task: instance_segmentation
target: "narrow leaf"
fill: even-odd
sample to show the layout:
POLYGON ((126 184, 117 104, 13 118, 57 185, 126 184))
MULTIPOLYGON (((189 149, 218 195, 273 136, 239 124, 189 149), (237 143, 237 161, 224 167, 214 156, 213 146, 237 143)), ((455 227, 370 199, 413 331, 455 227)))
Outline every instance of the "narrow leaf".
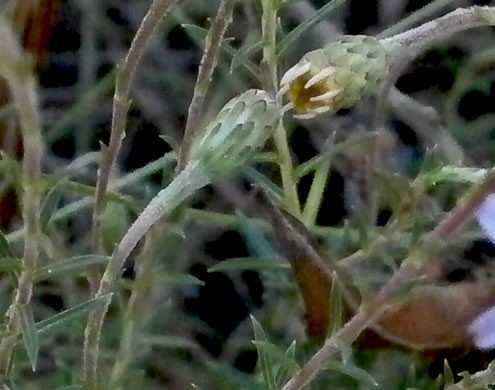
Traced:
POLYGON ((149 335, 144 335, 139 338, 140 343, 147 345, 159 347, 163 348, 176 349, 197 349, 198 345, 191 341, 183 337, 177 336, 150 335, 149 335))
POLYGON ((84 255, 70 258, 61 262, 53 263, 38 269, 34 276, 35 282, 66 274, 77 274, 85 270, 89 266, 100 264, 106 264, 110 260, 110 256, 94 255, 84 255))
POLYGON ((361 382, 365 385, 375 387, 379 386, 374 378, 368 373, 364 370, 360 368, 353 365, 349 365, 336 361, 331 361, 325 364, 325 368, 331 370, 336 371, 349 376, 360 382, 361 382))
POLYGON ((316 13, 306 20, 297 26, 296 28, 286 35, 284 39, 280 42, 278 50, 278 55, 280 56, 288 49, 310 29, 315 26, 333 13, 348 0, 333 0, 328 3, 317 11, 316 13))
POLYGON ((234 258, 225 260, 209 268, 208 272, 242 271, 246 270, 261 271, 277 271, 290 269, 290 265, 285 261, 277 258, 269 257, 245 257, 241 258, 234 258))
POLYGON ((36 324, 37 333, 40 335, 50 331, 56 327, 65 325, 68 322, 76 318, 85 314, 90 311, 95 309, 99 306, 108 302, 112 298, 113 293, 112 293, 90 299, 69 309, 68 309, 49 318, 41 321, 36 324))
POLYGON ((444 384, 445 387, 449 386, 455 383, 455 380, 454 375, 451 369, 447 359, 445 359, 444 362, 444 368, 443 372, 444 384))
POLYGON ((266 390, 266 388, 254 380, 251 376, 228 365, 211 362, 208 362, 208 366, 220 376, 237 389, 248 390, 266 390))
POLYGON ((58 207, 63 191, 62 192, 63 187, 66 183, 67 180, 61 179, 54 185, 45 198, 41 207, 40 216, 40 224, 42 231, 46 231, 48 225, 53 214, 58 207))
MULTIPOLYGON (((286 383, 291 376, 289 369, 284 365, 281 364, 278 369, 275 376, 276 383, 278 387, 280 387, 285 383, 286 383)), ((288 359, 295 362, 295 360, 296 340, 294 340, 287 349, 285 353, 285 359, 288 359)))
POLYGON ((261 40, 253 43, 251 45, 247 45, 239 49, 236 53, 232 59, 230 69, 230 74, 231 74, 248 59, 250 55, 262 49, 266 44, 266 42, 261 40))
POLYGON ((32 309, 30 305, 20 305, 18 308, 18 314, 21 327, 21 331, 25 348, 33 371, 35 371, 36 367, 39 349, 39 341, 33 314, 32 309))
MULTIPOLYGON (((256 345, 257 350, 258 354, 260 367, 263 375, 264 381, 269 390, 277 390, 274 374, 274 368, 272 364, 272 360, 265 350, 258 345, 256 345)), ((250 316, 253 328, 255 340, 257 342, 267 342, 267 338, 261 325, 255 318, 253 315, 250 316)))
POLYGON ((22 262, 20 259, 16 258, 1 258, 0 261, 0 272, 12 273, 19 272, 22 270, 22 262))
POLYGON ((157 281, 173 285, 185 286, 190 285, 204 285, 203 281, 189 274, 181 273, 173 273, 167 272, 165 273, 161 273, 156 276, 157 281))
POLYGON ((278 363, 283 368, 291 375, 295 374, 295 373, 301 369, 294 359, 287 355, 287 352, 282 350, 277 346, 267 341, 256 341, 256 340, 252 342, 257 348, 258 350, 262 350, 270 359, 270 360, 278 363))
POLYGON ((0 232, 0 259, 3 258, 13 258, 14 256, 13 252, 5 236, 1 230, 0 232))

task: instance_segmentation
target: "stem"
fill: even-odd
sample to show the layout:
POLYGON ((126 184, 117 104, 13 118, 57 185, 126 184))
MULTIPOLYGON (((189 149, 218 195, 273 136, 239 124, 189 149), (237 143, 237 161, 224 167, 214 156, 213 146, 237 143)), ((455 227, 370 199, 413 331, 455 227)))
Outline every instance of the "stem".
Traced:
MULTIPOLYGON (((162 190, 154 197, 128 230, 115 249, 101 280, 96 297, 106 295, 112 291, 114 283, 120 275, 123 264, 139 241, 158 220, 168 215, 183 201, 199 189, 208 184, 210 180, 195 162, 187 165, 184 169, 166 188, 162 190)), ((110 301, 100 306, 90 314, 85 331, 83 383, 85 390, 98 390, 98 359, 99 341, 104 320, 111 302, 110 301)))
POLYGON ((38 98, 36 91, 36 80, 12 31, 4 22, 0 20, 0 33, 1 37, 0 50, 3 54, 0 63, 0 75, 5 77, 10 88, 14 104, 18 113, 23 140, 24 155, 23 160, 23 175, 22 214, 25 227, 23 265, 23 270, 19 279, 15 298, 7 313, 7 335, 3 337, 0 346, 0 374, 8 374, 11 364, 11 360, 17 337, 20 331, 17 319, 19 307, 30 305, 33 286, 33 275, 36 268, 39 252, 38 244, 39 238, 40 183, 41 169, 41 161, 43 153, 43 142, 41 133, 38 98))
MULTIPOLYGON (((277 11, 275 7, 274 0, 262 0, 263 9, 262 20, 262 39, 266 44, 263 49, 263 59, 261 64, 263 72, 263 83, 266 90, 275 94, 278 84, 278 72, 276 46, 277 11)), ((296 183, 294 179, 294 169, 286 132, 285 128, 281 120, 274 132, 274 140, 280 168, 284 197, 285 207, 295 216, 300 216, 301 211, 296 183)))
POLYGON ((150 42, 154 32, 171 8, 178 0, 154 0, 143 20, 132 42, 123 64, 119 66, 116 78, 113 105, 113 110, 110 141, 108 147, 103 147, 103 155, 98 174, 95 198, 95 203, 92 218, 92 233, 91 238, 93 251, 98 252, 100 248, 100 219, 105 207, 105 194, 107 190, 111 171, 120 150, 125 131, 128 110, 130 105, 129 98, 129 90, 138 66, 144 53, 150 42))
POLYGON ((478 27, 495 25, 495 7, 485 7, 476 6, 468 8, 459 8, 441 17, 415 28, 394 36, 380 40, 386 46, 390 53, 395 57, 400 56, 404 53, 412 57, 431 46, 434 42, 451 37, 452 35, 461 31, 478 27))
POLYGON ((198 74, 192 99, 188 111, 188 117, 183 140, 178 161, 177 171, 182 170, 187 163, 189 150, 195 138, 198 134, 201 117, 205 100, 214 71, 217 65, 217 61, 222 45, 225 33, 232 20, 232 16, 235 0, 222 0, 219 6, 214 22, 209 30, 205 40, 205 47, 199 68, 198 74))
POLYGON ((152 285, 151 281, 153 280, 154 274, 153 262, 156 257, 157 244, 163 240, 163 230, 152 229, 142 252, 137 258, 136 263, 139 258, 139 263, 135 265, 137 270, 132 292, 128 302, 123 324, 123 329, 121 335, 120 349, 115 363, 113 367, 110 383, 110 389, 120 389, 122 385, 121 380, 128 366, 133 359, 135 352, 138 328, 143 322, 143 318, 152 285))
POLYGON ((340 351, 339 345, 352 343, 364 329, 386 312, 385 305, 390 299, 404 288, 415 278, 421 275, 423 269, 418 265, 413 264, 417 261, 414 254, 427 249, 438 239, 445 239, 459 229, 474 213, 489 194, 495 190, 495 170, 491 170, 487 175, 484 181, 478 186, 455 208, 440 222, 434 230, 427 235, 420 248, 405 259, 399 269, 385 286, 381 289, 373 300, 368 304, 366 309, 359 312, 331 339, 323 345, 319 351, 315 353, 299 372, 284 386, 281 390, 299 390, 314 379, 319 372, 324 368, 326 362, 340 351))
POLYGON ((299 198, 297 191, 297 186, 294 177, 294 169, 291 155, 287 139, 287 136, 282 120, 274 131, 274 142, 278 156, 284 195, 284 200, 287 210, 297 217, 299 217, 301 213, 299 198))
POLYGON ((304 209, 302 218, 305 225, 310 229, 314 226, 321 204, 330 169, 330 161, 326 161, 319 166, 315 171, 310 191, 306 201, 304 209))

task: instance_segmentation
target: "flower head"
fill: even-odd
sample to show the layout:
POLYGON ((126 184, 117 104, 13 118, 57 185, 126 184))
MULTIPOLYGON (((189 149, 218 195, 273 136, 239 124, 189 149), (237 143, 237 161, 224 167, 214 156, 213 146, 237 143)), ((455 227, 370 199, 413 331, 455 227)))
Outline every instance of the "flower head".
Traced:
POLYGON ((207 174, 211 177, 220 177, 228 174, 247 163, 251 158, 264 144, 278 123, 281 111, 275 100, 264 91, 251 89, 229 101, 209 124, 201 137, 196 140, 191 149, 190 161, 198 161, 207 174))
POLYGON ((295 65, 287 71, 281 79, 279 96, 287 95, 290 102, 284 106, 284 112, 293 109, 298 113, 294 116, 301 119, 309 119, 326 112, 333 113, 342 108, 349 108, 358 100, 374 91, 381 80, 388 72, 388 63, 387 52, 378 40, 372 37, 362 36, 343 36, 340 40, 333 42, 322 48, 308 53, 295 65))

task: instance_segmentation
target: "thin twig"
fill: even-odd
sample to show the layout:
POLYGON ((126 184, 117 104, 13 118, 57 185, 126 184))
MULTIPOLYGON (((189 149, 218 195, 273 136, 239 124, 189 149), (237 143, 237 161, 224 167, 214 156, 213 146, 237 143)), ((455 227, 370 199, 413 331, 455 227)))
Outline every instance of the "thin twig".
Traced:
POLYGON ((200 122, 205 100, 214 71, 217 65, 218 58, 222 45, 225 33, 232 20, 232 14, 235 3, 235 0, 222 0, 220 4, 215 18, 209 30, 205 40, 205 47, 199 68, 193 96, 188 111, 188 116, 183 140, 180 151, 178 162, 177 171, 183 170, 187 163, 189 151, 194 139, 198 134, 200 122))
POLYGON ((178 0, 154 0, 143 20, 132 42, 126 57, 121 66, 119 66, 116 78, 110 139, 108 147, 104 147, 98 175, 95 198, 96 198, 92 217, 92 233, 91 238, 93 251, 96 252, 100 250, 100 219, 105 207, 105 194, 107 190, 112 168, 120 150, 125 133, 127 118, 127 113, 130 105, 129 96, 130 87, 141 59, 153 36, 153 34, 164 18, 169 12, 171 8, 178 0))
POLYGON ((13 351, 20 331, 18 321, 19 311, 21 307, 31 310, 28 306, 31 300, 33 285, 33 275, 36 268, 39 252, 39 225, 41 161, 43 153, 43 142, 41 133, 38 97, 36 90, 36 79, 25 56, 12 31, 4 21, 0 19, 0 52, 3 56, 0 60, 0 75, 5 78, 10 88, 14 104, 18 113, 23 140, 24 155, 23 160, 23 175, 22 214, 25 228, 23 266, 23 270, 18 281, 16 297, 7 313, 7 335, 3 337, 0 346, 0 374, 7 374, 9 370, 13 351))
POLYGON ((433 231, 428 234, 420 248, 403 261, 402 265, 390 280, 379 292, 366 309, 359 312, 332 338, 326 342, 320 350, 316 352, 300 371, 284 386, 282 390, 296 390, 300 389, 310 382, 323 369, 326 362, 340 351, 340 345, 352 343, 366 327, 386 313, 385 303, 406 287, 413 279, 421 275, 421 267, 416 264, 417 260, 416 255, 429 249, 433 243, 440 239, 446 239, 461 227, 473 214, 488 195, 495 190, 495 171, 491 170, 487 175, 483 183, 478 186, 454 209, 441 221, 433 231))

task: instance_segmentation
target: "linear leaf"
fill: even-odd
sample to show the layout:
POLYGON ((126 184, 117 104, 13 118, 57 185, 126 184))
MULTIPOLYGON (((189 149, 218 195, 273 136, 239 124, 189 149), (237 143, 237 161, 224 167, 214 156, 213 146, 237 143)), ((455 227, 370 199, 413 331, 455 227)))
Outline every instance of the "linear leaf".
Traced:
POLYGON ((68 309, 49 318, 36 323, 36 327, 38 335, 43 334, 59 326, 61 326, 74 319, 75 318, 79 317, 105 303, 111 299, 113 293, 112 293, 90 299, 69 309, 68 309))
MULTIPOLYGON (((275 376, 277 386, 280 387, 291 377, 289 369, 285 366, 281 364, 278 369, 275 376)), ((285 352, 285 359, 289 359, 294 362, 295 362, 295 360, 296 340, 294 340, 290 345, 285 352)))
MULTIPOLYGON (((259 345, 255 344, 257 349, 259 361, 260 366, 265 383, 269 390, 278 390, 275 382, 274 369, 270 355, 259 345)), ((261 325, 255 318, 253 315, 250 316, 253 328, 255 340, 257 342, 267 342, 267 338, 261 325)))
POLYGON ((349 376, 362 383, 366 385, 376 387, 379 385, 373 377, 369 373, 362 369, 353 365, 348 365, 338 361, 331 361, 325 364, 325 368, 331 370, 336 371, 349 376))
MULTIPOLYGON (((191 24, 181 24, 181 26, 189 35, 195 42, 202 42, 207 37, 208 30, 202 27, 191 24)), ((255 80, 260 80, 259 73, 255 64, 250 60, 246 59, 241 65, 248 71, 255 80)), ((231 59, 236 55, 236 50, 228 44, 222 45, 222 49, 231 59)))
POLYGON ((256 341, 256 340, 252 342, 258 349, 263 351, 266 355, 270 357, 271 361, 277 362, 282 367, 291 375, 295 374, 300 368, 296 361, 286 353, 288 351, 284 351, 274 344, 267 341, 256 341))
POLYGON ((14 256, 13 252, 8 242, 6 237, 2 231, 0 231, 0 258, 13 258, 14 256))
POLYGON ((144 344, 163 348, 178 349, 197 349, 198 345, 184 337, 176 336, 150 335, 144 335, 139 338, 140 343, 144 344))
POLYGON ((306 20, 297 26, 296 28, 286 35, 284 39, 282 39, 279 45, 278 54, 280 56, 293 44, 299 39, 310 29, 322 21, 330 15, 346 2, 348 0, 333 0, 328 3, 324 6, 319 9, 316 13, 306 20))
POLYGON ((230 69, 230 74, 232 74, 238 67, 243 65, 249 58, 249 56, 256 52, 260 50, 266 45, 266 41, 261 40, 245 46, 236 51, 235 55, 232 59, 230 69))
POLYGON ((31 305, 19 305, 18 310, 19 319, 21 327, 21 331, 24 344, 24 348, 25 348, 33 371, 35 371, 36 367, 39 349, 39 341, 33 314, 32 310, 31 305))
POLYGON ((191 285, 204 285, 203 281, 197 278, 192 275, 184 273, 175 273, 165 272, 157 275, 155 280, 165 283, 173 285, 180 285, 184 286, 191 285))
POLYGON ((106 264, 110 260, 110 256, 94 255, 84 255, 80 256, 76 256, 60 262, 50 264, 46 266, 39 268, 34 276, 35 283, 55 276, 59 276, 63 274, 76 274, 90 266, 98 264, 106 264))
POLYGON ((42 231, 46 231, 46 229, 54 212, 57 208, 59 204, 63 193, 62 189, 66 182, 66 180, 62 179, 56 183, 48 193, 45 198, 41 207, 40 216, 40 226, 42 231))
POLYGON ((221 377, 236 388, 246 390, 266 390, 266 387, 262 385, 257 382, 249 375, 228 365, 224 364, 216 363, 212 362, 208 362, 207 365, 221 377))
POLYGON ((273 271, 290 269, 290 265, 285 261, 281 259, 270 257, 244 257, 242 258, 234 258, 225 260, 209 268, 208 272, 240 271, 247 270, 265 271, 269 270, 273 271))
POLYGON ((5 272, 9 273, 14 272, 20 272, 22 269, 22 263, 21 259, 15 258, 1 258, 0 261, 0 272, 5 272))

